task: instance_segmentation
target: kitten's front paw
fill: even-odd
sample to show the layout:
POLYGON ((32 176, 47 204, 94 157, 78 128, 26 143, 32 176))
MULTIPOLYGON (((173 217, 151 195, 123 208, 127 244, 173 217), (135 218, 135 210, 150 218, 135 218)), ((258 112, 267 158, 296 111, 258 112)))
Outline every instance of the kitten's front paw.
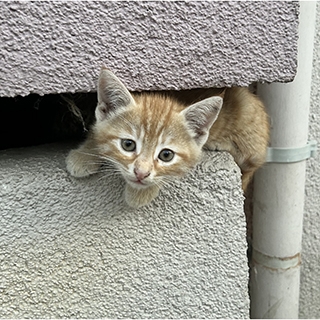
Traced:
POLYGON ((152 186, 148 188, 144 189, 136 189, 127 184, 125 190, 125 200, 126 202, 130 207, 137 208, 144 206, 148 204, 159 195, 159 187, 155 186, 152 186))
POLYGON ((100 164, 97 164, 98 160, 94 158, 90 155, 83 153, 77 149, 70 151, 66 159, 66 162, 67 170, 72 176, 77 177, 85 177, 95 173, 99 170, 100 164))

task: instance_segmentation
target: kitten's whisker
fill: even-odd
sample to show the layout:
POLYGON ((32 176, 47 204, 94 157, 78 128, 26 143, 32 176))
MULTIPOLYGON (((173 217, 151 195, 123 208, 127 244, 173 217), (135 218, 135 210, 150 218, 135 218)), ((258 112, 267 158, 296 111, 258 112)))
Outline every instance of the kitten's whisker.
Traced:
POLYGON ((86 163, 100 164, 105 164, 106 162, 110 162, 114 164, 119 165, 119 163, 110 157, 103 155, 92 153, 85 152, 81 151, 76 151, 78 152, 82 154, 83 154, 95 157, 100 159, 101 162, 90 162, 89 159, 86 163))
POLYGON ((103 156, 102 156, 98 154, 86 152, 81 151, 77 150, 75 150, 77 153, 90 156, 98 158, 103 159, 103 156))
POLYGON ((121 172, 115 171, 109 172, 105 172, 103 171, 101 172, 102 174, 98 179, 97 181, 100 182, 98 181, 104 180, 110 177, 119 176, 119 175, 122 176, 121 172))
POLYGON ((121 171, 119 170, 104 169, 103 168, 99 170, 99 172, 104 173, 104 172, 113 173, 120 173, 121 175, 121 171))
POLYGON ((117 161, 112 158, 108 156, 101 156, 102 159, 106 161, 106 163, 111 163, 116 165, 119 166, 123 167, 123 165, 117 161))
POLYGON ((164 176, 162 177, 161 178, 160 183, 157 183, 161 186, 159 187, 168 186, 174 186, 174 181, 172 177, 168 177, 164 176))
POLYGON ((97 181, 98 182, 99 182, 108 178, 110 176, 104 175, 100 177, 99 177, 97 181))
POLYGON ((83 163, 90 165, 90 164, 95 165, 103 165, 106 163, 104 162, 95 162, 91 161, 87 160, 89 161, 84 161, 83 163))
POLYGON ((95 153, 86 152, 81 150, 76 149, 76 150, 73 151, 81 154, 83 154, 93 156, 99 156, 99 154, 95 153))
POLYGON ((104 171, 99 171, 99 173, 105 174, 103 173, 114 174, 120 174, 120 172, 111 171, 107 170, 109 171, 106 170, 102 170, 104 171))

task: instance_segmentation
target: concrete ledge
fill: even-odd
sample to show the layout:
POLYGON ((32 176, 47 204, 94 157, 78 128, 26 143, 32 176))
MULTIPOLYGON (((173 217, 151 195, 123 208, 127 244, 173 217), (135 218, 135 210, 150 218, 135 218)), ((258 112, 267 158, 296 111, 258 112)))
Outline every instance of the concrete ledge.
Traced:
POLYGON ((1 151, 0 156, 0 260, 0 318, 7 318, 97 318, 176 318, 249 318, 249 311, 246 230, 239 170, 228 153, 207 153, 202 164, 187 177, 164 190, 154 203, 136 211, 125 206, 122 199, 123 183, 119 176, 101 174, 85 179, 79 180, 69 177, 65 170, 64 157, 71 146, 56 144, 30 148, 1 151))
POLYGON ((299 3, 295 1, 238 1, 234 2, 222 1, 192 1, 188 2, 154 1, 145 2, 133 1, 34 1, 0 1, 1 16, 0 49, 0 96, 28 95, 30 93, 46 94, 50 93, 95 91, 97 76, 102 63, 108 66, 118 75, 131 90, 147 90, 188 89, 200 87, 246 86, 255 81, 266 82, 278 81, 283 82, 292 81, 296 73, 297 61, 297 35, 299 3))

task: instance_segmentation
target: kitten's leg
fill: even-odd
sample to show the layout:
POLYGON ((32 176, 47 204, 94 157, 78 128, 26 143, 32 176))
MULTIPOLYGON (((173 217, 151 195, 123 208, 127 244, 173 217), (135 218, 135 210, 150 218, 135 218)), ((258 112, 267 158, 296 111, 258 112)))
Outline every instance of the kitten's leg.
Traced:
MULTIPOLYGON (((265 160, 265 156, 263 153, 262 156, 257 157, 257 156, 252 157, 247 159, 239 165, 241 169, 242 175, 242 187, 244 191, 245 192, 254 175, 255 172, 264 164, 265 160)), ((235 161, 238 163, 240 162, 235 161)))
POLYGON ((96 151, 96 148, 92 140, 89 138, 78 148, 70 151, 66 159, 67 170, 72 176, 77 177, 84 177, 96 173, 99 169, 102 164, 101 160, 99 156, 96 151))
POLYGON ((242 188, 245 193, 246 191, 248 186, 251 181, 255 171, 257 170, 252 170, 250 171, 242 172, 242 188))
POLYGON ((125 188, 125 200, 130 207, 137 208, 146 205, 152 201, 152 200, 158 196, 159 192, 159 187, 157 186, 150 186, 149 188, 143 189, 138 189, 134 188, 127 184, 125 188))

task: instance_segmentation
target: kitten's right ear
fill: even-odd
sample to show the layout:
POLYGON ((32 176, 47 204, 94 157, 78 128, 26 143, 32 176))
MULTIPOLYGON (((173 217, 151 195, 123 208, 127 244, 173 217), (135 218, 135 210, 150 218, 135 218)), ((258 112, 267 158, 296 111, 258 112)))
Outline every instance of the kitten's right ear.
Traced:
POLYGON ((102 121, 108 116, 110 112, 113 112, 119 108, 125 107, 131 104, 135 104, 133 97, 121 81, 109 70, 103 66, 100 72, 100 76, 99 76, 97 93, 98 95, 98 104, 96 109, 95 114, 97 121, 102 121))

